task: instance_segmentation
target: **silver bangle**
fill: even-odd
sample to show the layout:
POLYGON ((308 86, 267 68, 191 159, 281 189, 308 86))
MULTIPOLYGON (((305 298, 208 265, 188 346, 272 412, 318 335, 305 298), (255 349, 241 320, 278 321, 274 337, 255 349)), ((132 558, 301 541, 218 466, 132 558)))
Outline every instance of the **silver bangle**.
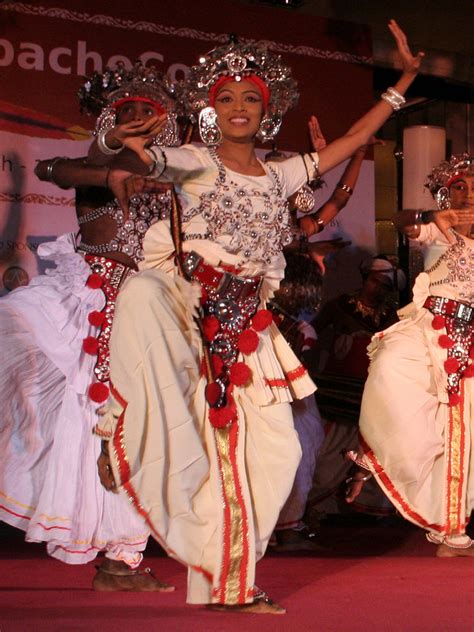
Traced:
POLYGON ((119 153, 123 150, 124 146, 125 145, 121 145, 118 149, 113 149, 109 147, 106 143, 105 139, 106 135, 110 130, 106 129, 97 135, 97 145, 99 149, 103 154, 108 155, 115 155, 119 153))
POLYGON ((391 87, 381 95, 381 99, 388 103, 393 109, 393 110, 398 111, 402 105, 406 103, 406 99, 396 90, 391 87))
POLYGON ((46 170, 45 179, 50 182, 56 183, 54 179, 53 171, 54 167, 58 161, 66 159, 63 157, 56 157, 50 160, 49 161, 46 170))
POLYGON ((326 225, 323 219, 319 217, 312 217, 313 220, 316 225, 317 223, 318 229, 318 235, 324 229, 326 225))
POLYGON ((313 166, 314 174, 313 179, 320 179, 321 177, 319 170, 319 154, 317 154, 318 156, 318 162, 316 162, 315 157, 314 159, 313 153, 308 154, 313 166))

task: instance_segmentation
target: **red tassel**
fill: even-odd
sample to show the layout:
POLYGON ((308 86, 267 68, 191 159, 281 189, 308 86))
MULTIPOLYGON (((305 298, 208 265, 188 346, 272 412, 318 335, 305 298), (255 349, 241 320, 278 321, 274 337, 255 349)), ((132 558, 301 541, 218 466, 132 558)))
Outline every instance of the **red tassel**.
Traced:
POLYGON ((236 386, 243 386, 248 383, 251 377, 251 370, 245 363, 241 362, 236 362, 230 369, 229 374, 230 382, 236 386))
POLYGON ((445 349, 449 349, 453 347, 454 343, 454 341, 448 336, 444 334, 438 337, 438 343, 441 348, 445 349))
POLYGON ((438 330, 440 330, 444 328, 446 324, 446 320, 444 316, 440 315, 435 315, 432 321, 432 325, 433 329, 438 330))
POLYGON ((208 293, 204 286, 201 286, 201 296, 200 301, 201 305, 204 305, 208 299, 208 293))
POLYGON ((216 377, 220 375, 222 372, 224 365, 222 358, 218 355, 214 354, 211 355, 211 360, 214 373, 216 377))
POLYGON ((208 341, 212 341, 215 337, 220 328, 220 324, 218 320, 215 316, 207 316, 203 318, 202 323, 203 332, 205 336, 208 341))
POLYGON ((240 334, 238 341, 238 348, 242 353, 247 355, 253 353, 258 348, 259 342, 259 336, 255 331, 251 329, 247 329, 240 334))
POLYGON ((82 344, 84 352, 91 355, 97 355, 98 351, 98 345, 99 347, 98 341, 97 339, 91 336, 87 337, 88 338, 83 339, 83 344, 82 344))
POLYGON ((104 322, 106 317, 105 312, 94 311, 90 313, 89 312, 88 319, 89 323, 93 326, 97 326, 97 327, 101 326, 104 322))
POLYGON ((474 345, 470 347, 469 354, 470 359, 473 359, 474 361, 474 345))
POLYGON ((264 331, 265 329, 269 327, 273 320, 273 315, 271 311, 264 309, 260 309, 262 310, 258 310, 252 319, 252 327, 258 332, 264 331))
POLYGON ((458 371, 459 367, 459 363, 457 359, 453 357, 447 359, 444 363, 444 367, 447 373, 450 374, 455 373, 458 371))
POLYGON ((102 383, 98 382, 91 385, 88 391, 89 398, 93 401, 97 403, 101 403, 107 399, 109 395, 109 390, 108 386, 102 383))
POLYGON ((453 407, 454 406, 458 405, 460 401, 460 397, 459 394, 455 393, 451 393, 450 395, 449 393, 449 406, 453 407))
POLYGON ((103 279, 100 275, 96 273, 92 273, 88 278, 86 282, 86 284, 89 288, 94 289, 98 289, 102 287, 103 283, 103 279))

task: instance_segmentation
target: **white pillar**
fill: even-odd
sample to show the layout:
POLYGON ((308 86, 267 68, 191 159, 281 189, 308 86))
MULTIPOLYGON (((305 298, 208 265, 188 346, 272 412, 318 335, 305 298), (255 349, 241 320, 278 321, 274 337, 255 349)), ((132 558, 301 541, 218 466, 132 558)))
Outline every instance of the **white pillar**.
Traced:
POLYGON ((445 129, 437 126, 418 125, 405 128, 403 139, 403 208, 420 210, 427 209, 436 209, 437 207, 430 193, 424 186, 426 179, 432 168, 445 159, 446 134, 445 129))

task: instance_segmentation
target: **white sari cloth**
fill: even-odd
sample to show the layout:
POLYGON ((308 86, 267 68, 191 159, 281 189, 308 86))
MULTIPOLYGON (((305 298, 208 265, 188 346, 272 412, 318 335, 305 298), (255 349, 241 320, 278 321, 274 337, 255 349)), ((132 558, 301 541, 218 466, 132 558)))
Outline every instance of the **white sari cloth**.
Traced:
MULTIPOLYGON (((292 420, 290 403, 293 397, 306 397, 316 388, 274 324, 259 334, 258 349, 244 358, 253 375, 250 384, 233 389, 238 419, 229 427, 218 429, 210 425, 204 391, 207 381, 200 373, 201 345, 194 318, 201 293, 200 284, 190 283, 177 275, 172 256, 174 251, 169 224, 163 221, 152 227, 145 238, 143 272, 127 281, 119 297, 111 339, 111 381, 115 389, 99 431, 114 433, 111 452, 115 478, 147 522, 153 534, 171 556, 188 566, 188 602, 237 604, 253 601, 256 562, 264 553, 280 511, 290 491, 301 452, 292 420)), ((241 235, 225 233, 212 240, 202 237, 213 229, 199 207, 202 195, 213 191, 218 170, 208 151, 186 146, 175 150, 165 149, 169 174, 177 184, 183 211, 184 252, 195 251, 210 265, 238 267, 242 276, 263 275, 260 297, 262 306, 276 288, 283 274, 284 260, 280 253, 269 263, 247 258, 229 243, 241 235)), ((265 212, 264 221, 278 223, 276 203, 266 195, 274 184, 271 174, 257 177, 226 171, 226 179, 231 180, 226 199, 246 199, 247 227, 258 219, 257 213, 265 212)), ((278 169, 285 199, 306 180, 302 158, 278 169)), ((219 197, 223 210, 232 206, 219 197)), ((252 254, 267 246, 259 242, 252 254)))
POLYGON ((0 300, 0 338, 2 342, 2 360, 0 364, 0 519, 25 531, 26 541, 46 542, 49 555, 71 564, 82 564, 94 559, 99 551, 104 550, 114 559, 122 559, 133 565, 138 564, 148 536, 143 520, 117 495, 106 492, 100 484, 96 464, 100 451, 100 440, 92 432, 97 420, 97 405, 88 398, 87 389, 93 380, 96 357, 83 353, 83 338, 96 335, 97 329, 88 323, 88 313, 104 308, 104 294, 85 285, 92 270, 82 256, 76 252, 74 234, 67 234, 50 243, 42 244, 37 252, 43 260, 54 262, 57 267, 33 279, 28 286, 19 288, 0 300))
MULTIPOLYGON (((474 380, 466 375, 460 379, 459 401, 455 406, 448 403, 448 376, 445 365, 448 351, 440 342, 440 336, 446 338, 446 328, 433 328, 434 316, 423 305, 428 296, 440 296, 472 305, 474 301, 474 241, 452 232, 454 241, 451 245, 433 224, 422 228, 420 239, 426 249, 425 271, 418 276, 414 288, 414 302, 401 311, 402 321, 375 335, 370 347, 371 365, 363 396, 360 424, 364 461, 397 509, 409 520, 426 529, 435 541, 444 540, 460 546, 470 543, 464 533, 474 502, 474 456, 473 439, 474 401, 474 380)), ((469 334, 462 341, 462 345, 473 345, 469 334)))

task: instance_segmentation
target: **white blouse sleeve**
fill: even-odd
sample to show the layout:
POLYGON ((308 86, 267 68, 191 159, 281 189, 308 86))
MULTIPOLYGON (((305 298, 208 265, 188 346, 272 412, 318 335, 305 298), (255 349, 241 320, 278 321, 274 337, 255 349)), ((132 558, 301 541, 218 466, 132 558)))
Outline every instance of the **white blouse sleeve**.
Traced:
POLYGON ((148 149, 153 154, 155 161, 155 166, 150 176, 163 180, 167 180, 175 182, 180 182, 198 174, 208 168, 204 153, 198 148, 189 144, 178 147, 161 147, 153 146, 148 149))
POLYGON ((319 154, 315 152, 305 154, 297 155, 278 163, 268 162, 277 172, 281 179, 284 191, 283 192, 285 197, 289 197, 309 181, 318 177, 319 154))

